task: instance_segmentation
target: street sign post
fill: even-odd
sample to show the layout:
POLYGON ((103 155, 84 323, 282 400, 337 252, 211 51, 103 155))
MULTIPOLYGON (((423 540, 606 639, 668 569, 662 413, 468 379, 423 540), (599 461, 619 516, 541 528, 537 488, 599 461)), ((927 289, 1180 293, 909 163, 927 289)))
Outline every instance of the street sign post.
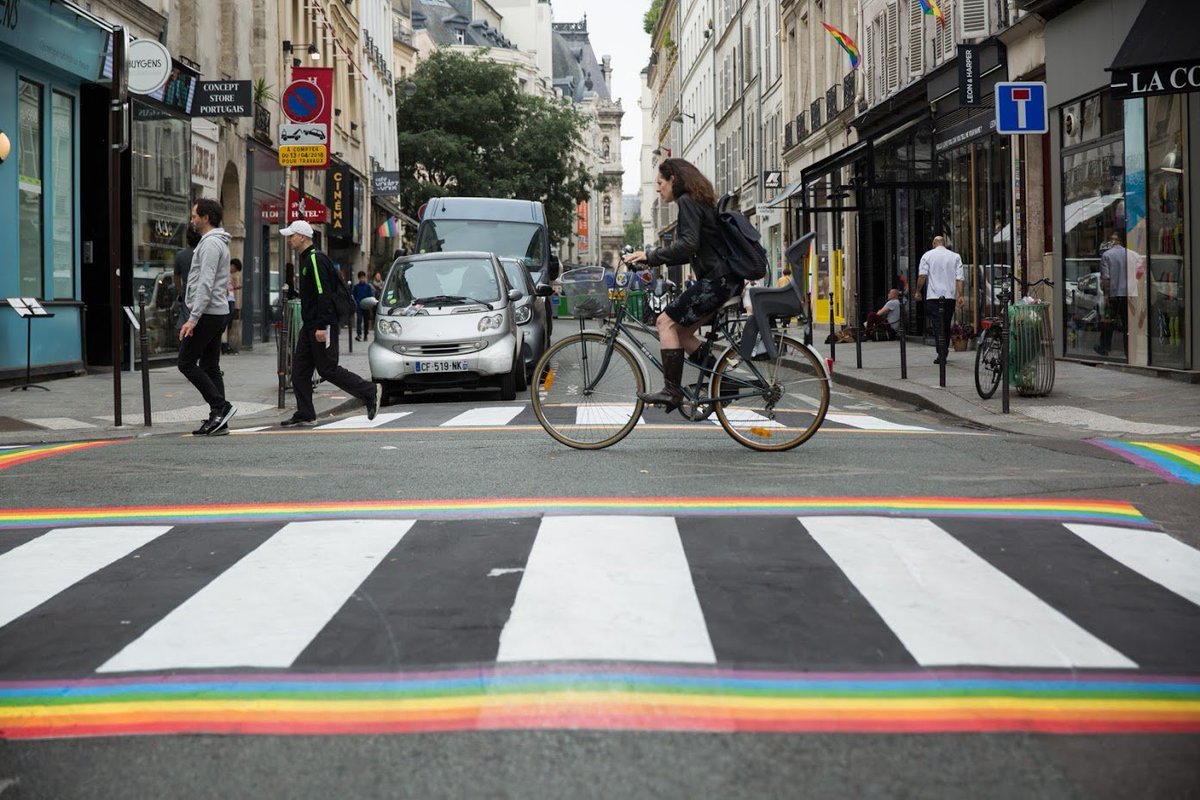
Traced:
POLYGON ((287 167, 321 167, 326 166, 328 159, 328 151, 327 146, 318 144, 304 144, 302 145, 280 145, 279 150, 279 165, 287 167))
POLYGON ((1049 128, 1046 86, 1045 82, 1002 82, 995 84, 996 124, 996 132, 1000 134, 1017 135, 1047 133, 1049 128))

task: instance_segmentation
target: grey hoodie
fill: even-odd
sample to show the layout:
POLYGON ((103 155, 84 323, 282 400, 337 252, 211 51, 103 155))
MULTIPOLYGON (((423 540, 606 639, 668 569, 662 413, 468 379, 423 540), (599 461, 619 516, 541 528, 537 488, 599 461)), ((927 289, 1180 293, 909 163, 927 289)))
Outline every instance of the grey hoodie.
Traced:
POLYGON ((189 321, 196 323, 203 314, 226 315, 230 312, 227 297, 230 278, 230 256, 228 244, 231 237, 221 228, 216 228, 204 234, 194 251, 185 293, 185 304, 190 311, 189 321))

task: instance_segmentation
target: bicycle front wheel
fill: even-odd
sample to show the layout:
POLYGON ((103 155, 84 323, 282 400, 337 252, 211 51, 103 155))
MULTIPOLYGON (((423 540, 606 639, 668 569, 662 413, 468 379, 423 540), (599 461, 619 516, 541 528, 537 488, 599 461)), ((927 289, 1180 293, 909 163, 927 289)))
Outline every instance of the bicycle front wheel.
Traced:
POLYGON ((999 385, 1002 375, 1002 362, 1001 341, 997 327, 989 327, 978 345, 976 352, 975 375, 975 383, 979 396, 985 400, 991 398, 999 385))
POLYGON ((608 447, 624 438, 639 421, 644 405, 637 394, 645 390, 644 377, 634 356, 619 340, 611 343, 605 335, 593 331, 567 337, 551 346, 535 367, 530 389, 533 409, 543 428, 559 442, 574 448, 592 450, 608 447))
POLYGON ((820 428, 828 410, 830 395, 829 381, 819 358, 799 341, 777 331, 771 331, 778 353, 774 361, 767 358, 746 362, 733 347, 724 353, 716 366, 711 388, 719 421, 727 433, 742 445, 757 451, 785 451, 804 443, 820 428))

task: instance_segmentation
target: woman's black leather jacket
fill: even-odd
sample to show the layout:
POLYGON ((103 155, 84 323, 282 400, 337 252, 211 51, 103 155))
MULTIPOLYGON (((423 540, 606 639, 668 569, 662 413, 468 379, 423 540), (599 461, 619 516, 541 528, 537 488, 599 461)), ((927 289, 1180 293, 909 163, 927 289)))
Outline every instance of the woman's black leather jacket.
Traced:
POLYGON ((690 264, 696 277, 700 279, 716 279, 728 275, 728 269, 714 242, 720 241, 716 208, 704 205, 693 199, 689 193, 682 193, 675 201, 678 208, 678 218, 674 241, 669 245, 648 251, 646 263, 651 266, 666 265, 690 264))

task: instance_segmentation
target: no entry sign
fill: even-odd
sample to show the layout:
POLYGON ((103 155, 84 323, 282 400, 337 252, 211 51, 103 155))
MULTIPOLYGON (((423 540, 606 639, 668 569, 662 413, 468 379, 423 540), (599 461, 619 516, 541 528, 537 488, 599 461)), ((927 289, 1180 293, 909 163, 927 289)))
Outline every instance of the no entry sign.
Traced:
POLYGON ((295 123, 315 122, 322 114, 326 106, 326 100, 319 86, 307 81, 295 81, 286 88, 282 97, 282 107, 285 115, 295 123))

